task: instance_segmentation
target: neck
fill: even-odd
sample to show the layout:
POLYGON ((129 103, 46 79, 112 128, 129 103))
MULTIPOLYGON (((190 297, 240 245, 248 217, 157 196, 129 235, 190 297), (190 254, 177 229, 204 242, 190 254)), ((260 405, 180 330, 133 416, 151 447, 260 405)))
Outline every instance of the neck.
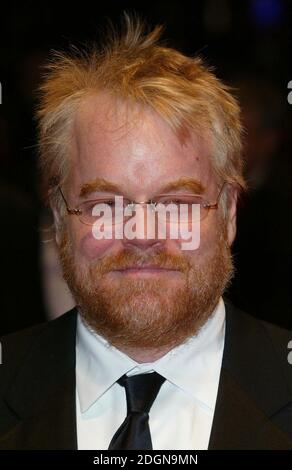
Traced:
POLYGON ((143 349, 122 347, 118 347, 118 349, 132 359, 141 364, 144 363, 151 363, 159 359, 168 353, 173 347, 174 346, 167 346, 163 348, 153 349, 143 349))

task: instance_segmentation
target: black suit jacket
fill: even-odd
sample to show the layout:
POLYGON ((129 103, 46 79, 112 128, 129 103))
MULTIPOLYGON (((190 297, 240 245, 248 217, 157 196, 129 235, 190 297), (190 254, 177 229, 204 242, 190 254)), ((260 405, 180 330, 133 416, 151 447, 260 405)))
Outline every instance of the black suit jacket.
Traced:
MULTIPOLYGON (((288 362, 288 341, 292 339, 292 333, 255 319, 238 310, 226 301, 226 336, 218 394, 210 440, 209 449, 292 449, 292 366, 288 362)), ((77 449, 75 397, 75 343, 77 310, 74 308, 54 321, 2 338, 2 365, 0 365, 0 449, 77 449)))

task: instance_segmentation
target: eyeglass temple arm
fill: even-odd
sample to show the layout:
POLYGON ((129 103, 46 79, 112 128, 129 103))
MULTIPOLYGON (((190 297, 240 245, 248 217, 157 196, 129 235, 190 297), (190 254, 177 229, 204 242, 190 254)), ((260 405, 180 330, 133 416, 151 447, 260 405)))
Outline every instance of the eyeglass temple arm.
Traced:
POLYGON ((70 214, 74 215, 79 214, 81 213, 80 209, 73 209, 69 208, 67 201, 62 190, 60 186, 58 186, 58 188, 61 194, 63 200, 66 206, 67 212, 70 214))
POLYGON ((205 207, 209 209, 217 209, 218 207, 220 198, 223 191, 224 185, 225 187, 226 182, 224 182, 223 185, 222 185, 218 195, 217 200, 215 203, 211 204, 212 203, 207 203, 205 207))

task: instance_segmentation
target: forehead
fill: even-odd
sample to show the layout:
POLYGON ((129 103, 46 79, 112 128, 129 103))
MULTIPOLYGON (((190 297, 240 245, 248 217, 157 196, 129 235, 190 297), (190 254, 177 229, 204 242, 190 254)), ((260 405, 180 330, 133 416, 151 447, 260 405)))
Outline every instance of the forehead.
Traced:
POLYGON ((97 177, 107 179, 123 186, 134 192, 155 191, 161 186, 166 184, 170 181, 182 177, 194 177, 207 185, 213 177, 209 160, 210 154, 210 146, 207 140, 200 135, 193 135, 184 142, 180 140, 167 122, 157 113, 149 107, 131 103, 105 94, 100 94, 86 98, 80 107, 76 115, 73 132, 71 177, 75 185, 80 186, 97 177))

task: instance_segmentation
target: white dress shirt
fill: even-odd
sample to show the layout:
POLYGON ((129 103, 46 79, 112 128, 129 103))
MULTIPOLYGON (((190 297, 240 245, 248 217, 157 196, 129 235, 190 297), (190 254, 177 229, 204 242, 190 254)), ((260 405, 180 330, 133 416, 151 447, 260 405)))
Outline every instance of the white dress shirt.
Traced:
POLYGON ((151 363, 138 363, 110 344, 102 337, 91 330, 78 315, 77 326, 76 359, 76 404, 78 449, 97 450, 106 450, 114 434, 126 417, 127 411, 125 389, 115 382, 124 374, 131 375, 156 371, 166 378, 149 412, 149 425, 154 450, 203 450, 208 448, 218 388, 224 346, 225 328, 225 306, 221 298, 214 312, 198 334, 188 339, 186 343, 176 347, 159 359, 151 363))

